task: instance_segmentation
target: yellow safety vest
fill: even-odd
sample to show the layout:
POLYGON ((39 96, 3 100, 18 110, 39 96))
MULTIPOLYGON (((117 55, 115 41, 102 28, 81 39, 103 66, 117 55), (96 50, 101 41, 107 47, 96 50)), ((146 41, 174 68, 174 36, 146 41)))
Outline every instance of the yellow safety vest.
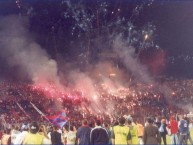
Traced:
POLYGON ((129 132, 129 127, 125 126, 118 126, 120 125, 116 126, 113 128, 115 139, 115 145, 121 145, 122 144, 127 145, 128 143, 128 139, 127 139, 129 132))
POLYGON ((138 130, 136 125, 132 125, 130 126, 129 126, 131 137, 131 144, 135 145, 139 144, 138 134, 138 130))
POLYGON ((33 145, 38 144, 39 145, 43 144, 43 142, 44 136, 37 133, 37 134, 28 133, 25 137, 23 143, 24 144, 28 145, 32 145, 33 143, 33 145))

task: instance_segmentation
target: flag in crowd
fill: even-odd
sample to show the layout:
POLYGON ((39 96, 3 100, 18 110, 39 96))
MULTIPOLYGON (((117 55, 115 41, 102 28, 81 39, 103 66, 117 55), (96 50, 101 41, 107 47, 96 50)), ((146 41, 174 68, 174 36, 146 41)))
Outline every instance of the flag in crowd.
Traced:
POLYGON ((65 111, 63 110, 59 111, 56 115, 51 116, 47 116, 47 117, 51 123, 59 127, 60 128, 61 128, 67 123, 68 119, 65 111))

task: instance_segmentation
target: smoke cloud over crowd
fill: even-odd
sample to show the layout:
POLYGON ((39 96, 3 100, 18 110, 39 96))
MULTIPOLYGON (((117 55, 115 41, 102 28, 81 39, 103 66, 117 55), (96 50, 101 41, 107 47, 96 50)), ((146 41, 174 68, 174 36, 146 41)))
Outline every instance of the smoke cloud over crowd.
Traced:
POLYGON ((57 84, 59 84, 59 79, 57 75, 57 70, 58 70, 56 61, 50 58, 46 51, 37 43, 33 39, 28 29, 28 25, 27 18, 25 18, 17 16, 10 16, 2 18, 1 17, 0 26, 0 34, 1 40, 0 42, 1 56, 8 65, 10 67, 17 67, 20 69, 19 72, 21 76, 27 76, 26 80, 27 79, 29 79, 35 83, 49 82, 53 82, 57 84))
MULTIPOLYGON (((88 98, 91 102, 92 110, 97 110, 104 111, 102 103, 100 99, 101 93, 99 88, 101 87, 107 91, 107 93, 116 94, 118 90, 124 87, 129 87, 129 83, 131 73, 134 80, 147 84, 151 84, 154 83, 153 79, 145 66, 141 64, 134 51, 135 49, 131 46, 127 46, 126 42, 117 34, 116 38, 111 38, 113 42, 111 47, 113 48, 112 54, 115 56, 114 58, 105 60, 100 57, 98 63, 92 64, 88 63, 86 68, 83 71, 78 68, 80 67, 73 67, 77 65, 72 64, 72 68, 69 64, 67 68, 62 68, 62 70, 67 70, 68 73, 59 76, 60 66, 58 66, 57 61, 51 58, 46 51, 46 49, 41 47, 34 39, 28 28, 28 19, 24 17, 16 16, 10 16, 6 17, 3 17, 0 22, 0 38, 1 36, 0 47, 1 51, 0 56, 6 65, 7 64, 9 68, 18 68, 20 77, 23 80, 30 80, 33 84, 37 85, 41 85, 45 86, 51 84, 55 86, 60 90, 65 91, 69 93, 73 91, 80 91, 82 95, 88 98), (111 60, 118 59, 124 66, 125 69, 117 67, 117 64, 111 60), (67 81, 68 85, 60 81, 67 81)), ((114 101, 108 103, 110 109, 113 107, 114 101)))

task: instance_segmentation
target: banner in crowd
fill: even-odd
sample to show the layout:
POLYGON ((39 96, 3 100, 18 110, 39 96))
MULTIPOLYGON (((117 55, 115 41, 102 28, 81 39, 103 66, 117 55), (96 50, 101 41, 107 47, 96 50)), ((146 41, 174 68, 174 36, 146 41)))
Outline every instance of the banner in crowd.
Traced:
POLYGON ((60 111, 56 114, 58 115, 51 116, 47 116, 47 117, 51 123, 54 123, 52 124, 56 125, 61 128, 67 123, 68 119, 65 111, 63 110, 60 111))

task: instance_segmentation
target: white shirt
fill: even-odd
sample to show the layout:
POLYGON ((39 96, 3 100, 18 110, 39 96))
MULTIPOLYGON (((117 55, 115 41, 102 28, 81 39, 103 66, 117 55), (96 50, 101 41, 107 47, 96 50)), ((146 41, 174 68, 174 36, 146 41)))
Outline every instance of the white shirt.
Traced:
POLYGON ((70 131, 69 131, 66 136, 67 136, 67 143, 68 145, 72 145, 75 144, 76 138, 76 132, 70 131))
POLYGON ((25 137, 28 133, 28 131, 23 131, 22 133, 18 134, 14 142, 14 145, 17 145, 22 144, 23 141, 25 137))
POLYGON ((21 132, 16 130, 12 130, 11 135, 11 142, 13 145, 18 135, 22 133, 21 132))

